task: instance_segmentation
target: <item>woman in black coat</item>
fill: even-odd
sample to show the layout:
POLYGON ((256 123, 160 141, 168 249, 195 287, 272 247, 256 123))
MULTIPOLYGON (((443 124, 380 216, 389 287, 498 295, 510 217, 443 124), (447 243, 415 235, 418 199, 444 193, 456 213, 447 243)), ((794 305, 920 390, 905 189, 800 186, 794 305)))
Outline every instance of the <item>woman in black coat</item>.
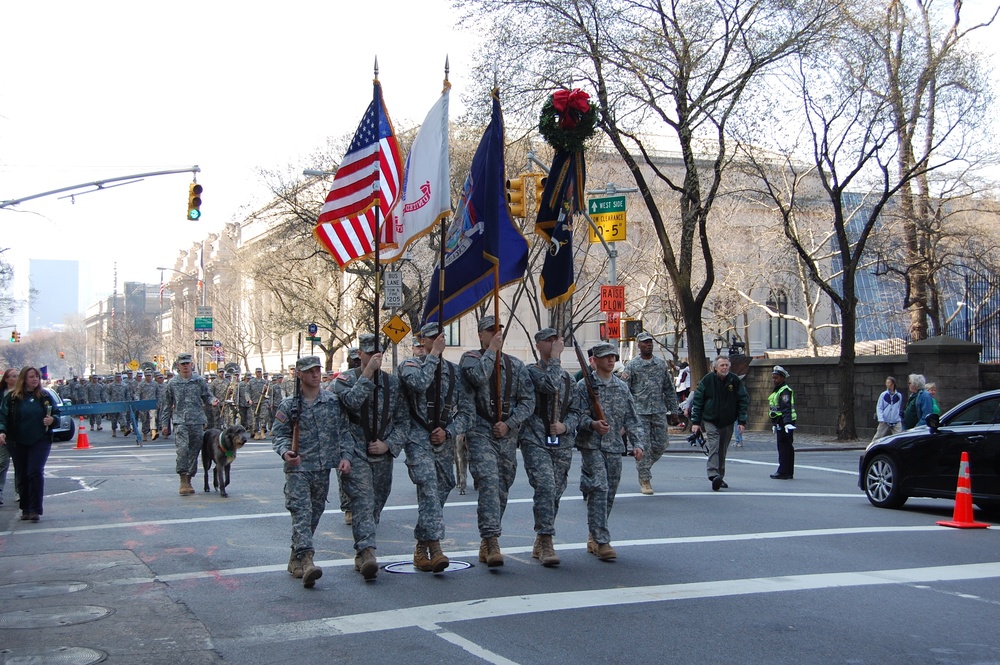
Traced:
MULTIPOLYGON (((5 487, 10 461, 10 455, 7 446, 0 444, 0 505, 3 505, 3 491, 5 487)), ((13 390, 18 374, 18 370, 10 368, 4 371, 2 380, 0 380, 0 402, 4 395, 13 390)))
POLYGON ((0 404, 0 444, 7 446, 20 484, 19 499, 21 514, 20 519, 38 522, 43 512, 42 508, 44 467, 51 449, 52 440, 51 427, 58 412, 49 394, 41 388, 41 376, 39 370, 33 367, 26 367, 21 370, 13 390, 5 394, 0 404))

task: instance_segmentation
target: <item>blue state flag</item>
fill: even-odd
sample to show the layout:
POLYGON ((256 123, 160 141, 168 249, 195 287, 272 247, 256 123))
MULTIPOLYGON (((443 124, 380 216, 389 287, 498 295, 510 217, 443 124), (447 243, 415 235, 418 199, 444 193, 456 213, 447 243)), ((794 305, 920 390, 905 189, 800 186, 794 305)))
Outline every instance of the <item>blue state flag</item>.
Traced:
POLYGON ((423 317, 424 323, 440 321, 442 325, 447 325, 486 300, 494 291, 494 266, 499 270, 499 284, 501 288, 521 280, 526 272, 528 260, 528 243, 512 220, 506 203, 505 186, 503 121, 497 90, 492 95, 492 119, 481 140, 473 159, 470 172, 464 184, 458 208, 447 232, 445 243, 443 295, 440 288, 442 271, 440 264, 435 268, 423 317))
POLYGON ((575 290, 573 255, 573 228, 572 223, 574 214, 585 210, 583 187, 586 178, 583 152, 571 152, 557 149, 541 198, 537 203, 538 212, 534 232, 548 241, 542 269, 539 278, 542 301, 545 307, 550 308, 568 301, 575 290))

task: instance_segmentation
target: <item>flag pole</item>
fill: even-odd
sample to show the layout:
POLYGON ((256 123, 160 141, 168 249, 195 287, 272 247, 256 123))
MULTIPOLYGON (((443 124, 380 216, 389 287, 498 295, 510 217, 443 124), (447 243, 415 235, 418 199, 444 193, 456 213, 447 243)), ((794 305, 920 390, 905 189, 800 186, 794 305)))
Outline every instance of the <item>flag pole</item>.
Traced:
MULTIPOLYGON (((502 351, 496 354, 495 361, 494 371, 496 391, 496 406, 495 410, 496 422, 499 423, 502 416, 502 383, 501 370, 502 366, 501 359, 502 351)), ((499 293, 500 289, 499 260, 494 263, 493 271, 494 279, 493 301, 494 299, 494 334, 502 334, 499 322, 499 293)), ((499 89, 497 84, 498 72, 498 66, 495 61, 493 70, 494 82, 493 94, 499 99, 499 89)), ((504 152, 501 148, 501 154, 504 152)))
MULTIPOLYGON (((438 329, 439 335, 443 334, 445 287, 446 236, 445 217, 442 216, 440 222, 440 246, 439 269, 439 282, 438 301, 439 305, 438 318, 438 329)), ((435 399, 434 422, 435 429, 441 426, 442 408, 441 402, 443 394, 443 373, 442 368, 445 361, 443 355, 439 359, 435 375, 436 395, 435 399)), ((446 91, 449 86, 449 73, 450 69, 448 56, 446 55, 443 86, 446 91)))
MULTIPOLYGON (((376 177, 373 185, 374 191, 374 289, 373 306, 375 349, 375 353, 381 353, 380 324, 380 305, 379 301, 380 279, 380 263, 379 259, 381 230, 379 222, 381 203, 381 159, 377 156, 375 161, 376 177)), ((373 103, 375 107, 376 155, 381 151, 381 135, 382 106, 379 91, 379 69, 376 55, 374 65, 373 103)), ((380 367, 374 374, 374 385, 372 414, 373 422, 372 435, 377 439, 379 432, 379 397, 380 367)))

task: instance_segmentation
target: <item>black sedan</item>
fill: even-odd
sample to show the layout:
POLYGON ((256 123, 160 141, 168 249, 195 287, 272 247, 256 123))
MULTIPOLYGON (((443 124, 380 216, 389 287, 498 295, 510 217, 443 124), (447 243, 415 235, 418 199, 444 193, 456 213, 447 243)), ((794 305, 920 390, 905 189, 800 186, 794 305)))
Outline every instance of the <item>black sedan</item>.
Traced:
POLYGON ((955 498, 962 452, 968 452, 972 495, 975 505, 994 514, 1000 513, 1000 389, 975 395, 939 417, 930 415, 927 424, 871 443, 859 460, 859 485, 874 506, 886 508, 899 508, 911 497, 955 498))

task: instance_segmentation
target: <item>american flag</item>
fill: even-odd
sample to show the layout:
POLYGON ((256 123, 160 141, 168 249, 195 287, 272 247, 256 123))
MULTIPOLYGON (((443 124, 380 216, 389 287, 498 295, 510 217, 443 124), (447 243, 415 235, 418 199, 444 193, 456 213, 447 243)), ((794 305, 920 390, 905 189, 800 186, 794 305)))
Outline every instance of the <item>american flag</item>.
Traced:
POLYGON ((368 107, 332 183, 330 191, 321 210, 315 231, 316 237, 342 268, 352 261, 371 255, 374 251, 375 205, 379 205, 378 222, 381 228, 380 244, 394 245, 391 224, 383 224, 399 197, 402 166, 398 144, 383 101, 380 84, 376 80, 372 104, 368 107))

